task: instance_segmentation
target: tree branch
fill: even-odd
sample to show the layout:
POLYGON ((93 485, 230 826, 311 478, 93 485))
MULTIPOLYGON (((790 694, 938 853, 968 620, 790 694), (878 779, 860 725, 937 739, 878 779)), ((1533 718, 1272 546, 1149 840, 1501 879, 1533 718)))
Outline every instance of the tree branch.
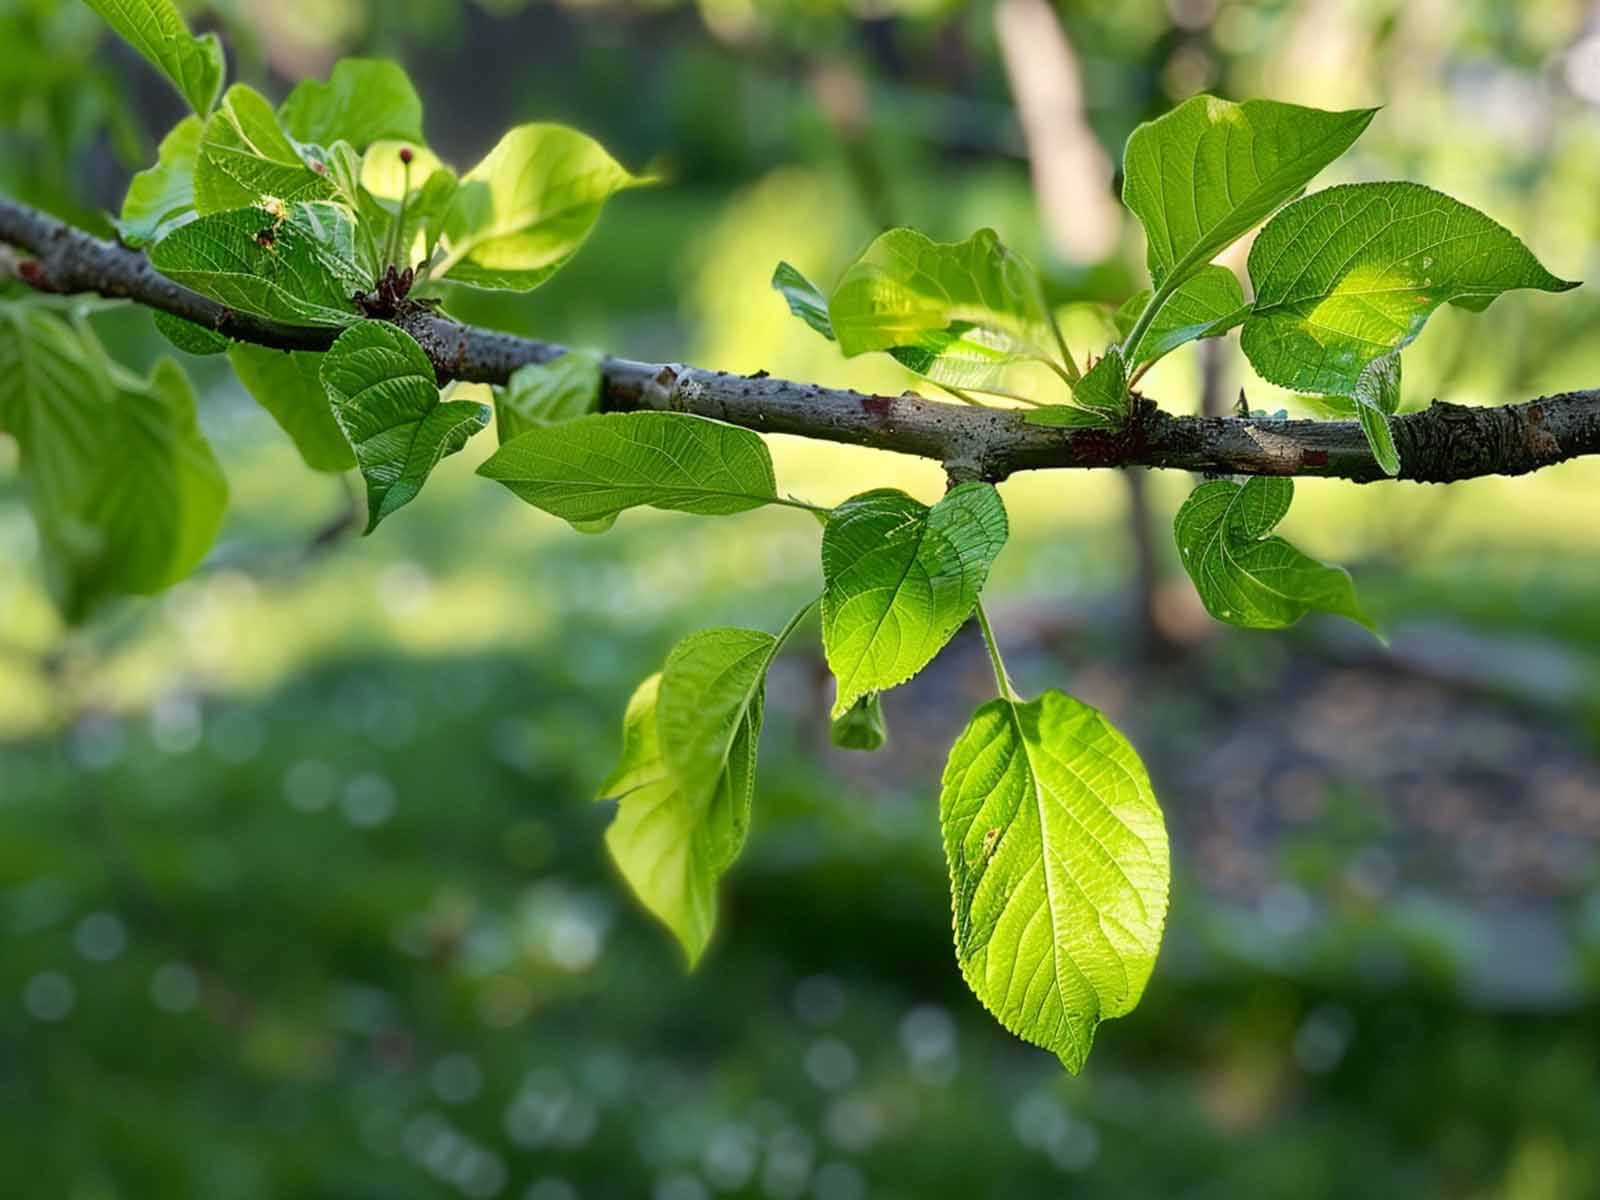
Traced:
MULTIPOLYGON (((1021 411, 955 405, 915 395, 871 395, 798 382, 608 357, 602 360, 603 408, 613 411, 648 409, 681 411, 757 430, 876 448, 934 459, 956 476, 999 480, 1021 470, 1141 466, 1223 474, 1320 476, 1367 482, 1385 479, 1356 421, 1281 421, 1171 415, 1137 394, 1131 419, 1122 431, 1062 430, 1027 424, 1021 411)), ((22 204, 0 199, 0 240, 32 254, 14 267, 17 276, 39 290, 125 298, 215 330, 233 339, 286 350, 326 351, 340 330, 287 324, 238 312, 159 275, 142 252, 96 238, 22 204)), ((1577 456, 1600 453, 1600 390, 1584 390, 1499 407, 1475 408, 1435 401, 1429 409, 1395 418, 1392 431, 1402 459, 1401 478, 1429 483, 1527 473, 1577 456)), ((393 319, 425 348, 440 379, 504 384, 519 366, 557 359, 565 347, 469 326, 417 307, 393 319)))

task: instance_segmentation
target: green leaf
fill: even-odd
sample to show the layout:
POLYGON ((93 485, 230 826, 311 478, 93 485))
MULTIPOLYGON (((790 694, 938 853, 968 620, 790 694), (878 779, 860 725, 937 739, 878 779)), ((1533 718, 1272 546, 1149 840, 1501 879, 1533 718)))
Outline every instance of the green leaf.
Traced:
POLYGON ((1129 743, 1099 712, 1057 691, 1048 691, 1032 702, 998 699, 979 709, 950 752, 940 796, 940 821, 951 880, 957 956, 966 981, 984 1005, 1011 1033, 1052 1051, 1074 1074, 1084 1066, 1098 1023, 1134 1009, 1156 960, 1166 915, 1170 870, 1164 822, 1145 769, 1129 743))
POLYGON ((1003 247, 994 231, 984 228, 962 243, 938 243, 909 228, 883 232, 842 276, 829 301, 828 316, 842 352, 848 357, 871 351, 885 351, 909 369, 936 382, 962 388, 993 391, 1003 386, 1005 368, 1023 360, 1054 361, 1046 347, 1050 336, 1039 277, 1025 260, 1003 247))
POLYGON ((737 629, 713 629, 689 636, 672 649, 664 672, 645 681, 631 699, 624 720, 624 746, 619 763, 602 786, 601 797, 619 797, 618 813, 606 835, 608 850, 641 902, 665 923, 683 945, 691 968, 698 960, 715 926, 715 885, 742 849, 748 827, 758 743, 763 712, 765 676, 780 642, 766 633, 737 629))
POLYGON ((599 361, 594 356, 568 351, 550 363, 525 365, 513 373, 507 386, 496 390, 495 409, 499 440, 502 445, 523 433, 590 415, 598 410, 602 379, 599 361))
POLYGON ((1396 352, 1373 361, 1361 373, 1353 393, 1356 413, 1373 454, 1387 475, 1398 476, 1401 464, 1388 420, 1397 410, 1401 396, 1401 362, 1400 353, 1396 352))
POLYGON ((204 216, 171 232, 151 250, 151 263, 166 276, 242 312, 293 323, 337 327, 360 319, 350 299, 362 280, 356 265, 337 250, 350 236, 348 220, 334 205, 296 206, 287 220, 280 220, 261 209, 247 209, 204 216), (342 230, 329 228, 329 220, 344 222, 342 230))
POLYGON ((108 595, 155 593, 189 574, 214 544, 226 505, 227 486, 216 459, 196 424, 194 392, 180 367, 163 359, 147 379, 139 379, 112 363, 87 329, 75 330, 56 315, 29 304, 0 302, 0 429, 17 438, 25 495, 38 523, 50 586, 68 621, 80 620, 108 595))
POLYGON ((392 244, 399 246, 398 265, 415 265, 431 259, 442 232, 442 224, 459 184, 456 175, 425 148, 387 141, 372 145, 362 161, 357 202, 363 228, 374 241, 373 267, 375 274, 388 265, 382 250, 392 244), (401 150, 411 150, 412 161, 408 169, 401 157, 401 150), (402 198, 404 226, 397 235, 393 228, 402 217, 402 198))
POLYGON ((629 174, 593 139, 567 127, 532 123, 511 130, 485 158, 462 179, 442 222, 448 255, 439 272, 447 278, 479 287, 523 291, 535 288, 564 265, 588 237, 607 198, 623 189, 649 184, 654 180, 629 174))
POLYGON ((1123 202, 1139 219, 1147 234, 1149 270, 1158 289, 1170 279, 1179 283, 1293 197, 1322 169, 1345 152, 1369 124, 1377 109, 1331 112, 1258 99, 1236 104, 1203 94, 1184 102, 1162 117, 1139 126, 1129 138, 1124 158, 1123 202))
POLYGON ((815 331, 831 341, 836 340, 829 317, 827 299, 813 283, 787 262, 780 261, 771 280, 771 286, 784 297, 792 314, 799 318, 815 331))
POLYGON ((229 359, 243 386, 290 437, 307 466, 316 471, 339 473, 357 466, 354 452, 336 420, 320 374, 324 355, 307 352, 285 352, 239 342, 229 349, 229 359))
POLYGON ((233 85, 205 124, 194 172, 194 195, 197 212, 204 215, 275 203, 284 205, 328 199, 334 195, 334 185, 327 175, 314 169, 282 128, 268 100, 245 85, 233 85))
POLYGON ((121 217, 116 223, 119 236, 128 245, 140 248, 160 240, 173 229, 194 219, 194 173, 205 123, 198 117, 191 115, 183 119, 169 132, 160 145, 157 164, 135 175, 125 196, 121 217))
POLYGON ((1550 275, 1515 236, 1480 212, 1431 189, 1411 183, 1373 183, 1329 188, 1290 205, 1264 228, 1252 248, 1248 264, 1257 299, 1242 332, 1242 348, 1261 377, 1294 390, 1351 395, 1366 365, 1411 343, 1435 308, 1448 300, 1481 306, 1507 290, 1529 288, 1558 293, 1579 285, 1550 275))
POLYGON ((488 424, 489 410, 486 405, 463 401, 441 402, 434 369, 424 349, 404 331, 385 322, 366 321, 347 329, 324 356, 320 374, 338 423, 350 443, 367 485, 369 518, 365 532, 371 534, 382 520, 415 498, 439 460, 462 449, 470 437, 488 424))
POLYGON ((1110 413, 1085 409, 1070 405, 1047 405, 1025 411, 1022 416, 1025 423, 1049 427, 1066 428, 1090 428, 1108 430, 1116 429, 1120 423, 1119 419, 1110 413))
POLYGON ((336 63, 326 83, 310 80, 299 82, 277 113, 285 130, 295 140, 326 146, 343 139, 359 151, 382 139, 422 142, 422 103, 407 75, 399 65, 390 61, 347 58, 336 63))
POLYGON ((1324 564, 1307 556, 1280 536, 1268 536, 1289 510, 1295 488, 1291 480, 1281 477, 1253 477, 1242 485, 1225 479, 1199 485, 1178 511, 1175 520, 1175 535, 1181 558, 1208 612, 1217 619, 1246 628, 1269 629, 1291 626, 1309 611, 1320 610, 1349 618, 1372 630, 1374 626, 1359 606, 1350 576, 1343 568, 1324 564))
POLYGON ((172 0, 87 0, 88 4, 127 42, 166 77, 197 113, 203 116, 215 105, 225 74, 225 61, 222 46, 214 33, 194 38, 172 0))
POLYGON ((225 353, 230 344, 230 339, 209 328, 162 311, 155 311, 152 316, 159 332, 176 348, 186 353, 197 356, 207 356, 225 353))
POLYGON ((479 474, 501 482, 525 501, 570 523, 609 520, 626 509, 641 506, 706 515, 730 515, 777 501, 771 457, 760 436, 748 430, 684 414, 647 411, 593 415, 521 434, 502 446, 479 469, 479 474))
POLYGON ((879 693, 868 693, 857 700, 845 714, 834 719, 831 724, 830 737, 834 746, 844 749, 873 752, 882 748, 888 740, 888 731, 879 693))
POLYGON ((1129 407, 1128 383, 1125 362, 1119 349, 1113 345, 1080 379, 1073 387, 1073 399, 1079 407, 1104 416, 1119 424, 1128 415, 1129 407))
POLYGON ((931 508, 894 489, 873 490, 852 498, 833 510, 823 534, 822 632, 827 661, 838 682, 832 717, 841 718, 862 696, 904 683, 930 662, 970 616, 992 564, 1008 537, 1006 512, 997 491, 987 483, 961 483, 931 508))
MULTIPOLYGON (((1126 349, 1127 361, 1136 367, 1157 360, 1186 343, 1204 338, 1220 336, 1243 322, 1249 311, 1237 277, 1225 267, 1211 265, 1200 268, 1161 303, 1136 346, 1126 349)), ((1121 333, 1126 336, 1153 294, 1147 290, 1134 297, 1121 308, 1114 319, 1121 333)))

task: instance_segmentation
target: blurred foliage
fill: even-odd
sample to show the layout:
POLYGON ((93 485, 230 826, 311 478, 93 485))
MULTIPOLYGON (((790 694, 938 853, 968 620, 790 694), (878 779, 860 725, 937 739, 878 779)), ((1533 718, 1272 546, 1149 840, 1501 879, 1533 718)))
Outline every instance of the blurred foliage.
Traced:
MULTIPOLYGON (((1317 626, 1290 640, 1224 634, 1183 667, 1155 674, 1133 663, 1121 590, 1132 565, 1115 477, 1019 478, 1004 485, 1015 541, 995 566, 1029 687, 1073 682, 1148 745, 1181 858, 1172 936, 1139 1013, 1102 1030, 1096 1063, 1077 1081, 989 1024, 950 969, 948 895, 932 817, 939 752, 986 687, 976 646, 888 705, 894 769, 828 749, 818 663, 798 654, 774 678, 755 828, 704 966, 694 977, 609 874, 593 794, 630 688, 693 623, 777 625, 818 586, 815 525, 799 512, 750 514, 730 527, 631 513, 604 539, 583 539, 470 478, 488 444, 443 463, 427 497, 360 545, 318 540, 347 511, 344 485, 300 473, 288 443, 215 362, 194 362, 204 420, 234 487, 223 546, 197 578, 69 639, 45 602, 36 539, 0 451, 0 1106, 0 1192, 71 1197, 573 1197, 1301 1196, 1570 1198, 1600 1196, 1596 723, 1600 638, 1592 463, 1436 491, 1305 483, 1288 535, 1315 554, 1353 561, 1364 597, 1401 652, 1440 622, 1491 640, 1509 664, 1468 702, 1388 676, 1317 626), (1537 999, 1479 988, 1484 975, 1556 979, 1537 999), (1482 918, 1502 907, 1531 922, 1496 940, 1482 918), (1260 765, 1261 745, 1307 757, 1260 765), (1519 891, 1524 859, 1547 881, 1519 891)), ((782 257, 827 286, 888 218, 955 239, 984 224, 1041 265, 1080 339, 1142 280, 1143 247, 1130 220, 1110 258, 1084 267, 1055 259, 1042 232, 988 4, 228 1, 188 7, 225 32, 241 74, 276 98, 344 53, 395 53, 419 79, 432 144, 459 165, 517 120, 570 120, 672 185, 629 198, 561 277, 525 300, 464 297, 471 318, 625 354, 894 390, 911 380, 891 364, 844 360, 791 318, 766 281, 782 257)), ((1115 6, 1077 0, 1057 6, 1083 71, 1087 120, 1113 160, 1133 124, 1196 91, 1385 110, 1335 180, 1399 177, 1447 189, 1520 231, 1562 276, 1600 276, 1600 28, 1584 0, 1132 0, 1115 6)), ((178 113, 177 101, 69 0, 0 0, 0 189, 94 227, 178 113)), ((1407 400, 1495 401, 1597 382, 1596 301, 1587 288, 1559 301, 1511 295, 1478 319, 1442 312, 1407 357, 1407 400)), ((936 497, 943 477, 933 465, 775 438, 779 484, 820 503, 878 483, 936 497)), ((93 320, 119 358, 140 371, 164 350, 145 313, 112 307, 93 320)), ((1145 389, 1173 408, 1192 404, 1201 373, 1192 347, 1152 371, 1145 389)), ((1229 345, 1223 387, 1270 411, 1294 401, 1254 381, 1229 345)), ((1151 478, 1152 503, 1167 521, 1187 481, 1151 478)), ((1193 627, 1196 602, 1182 580, 1162 601, 1193 627)))

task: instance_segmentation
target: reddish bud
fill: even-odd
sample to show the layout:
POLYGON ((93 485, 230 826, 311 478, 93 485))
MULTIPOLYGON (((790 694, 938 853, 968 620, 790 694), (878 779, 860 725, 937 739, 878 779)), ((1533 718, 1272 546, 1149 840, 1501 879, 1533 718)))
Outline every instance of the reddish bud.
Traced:
POLYGON ((411 148, 407 147, 402 147, 399 152, 400 161, 405 165, 410 165, 414 160, 414 154, 411 148))

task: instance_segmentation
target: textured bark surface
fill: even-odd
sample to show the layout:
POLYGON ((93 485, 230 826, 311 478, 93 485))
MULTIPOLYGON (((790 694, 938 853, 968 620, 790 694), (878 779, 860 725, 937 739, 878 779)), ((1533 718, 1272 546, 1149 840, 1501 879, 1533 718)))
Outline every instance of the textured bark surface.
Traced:
MULTIPOLYGON (((1173 415, 1135 394, 1133 416, 1119 431, 1063 430, 1029 425, 1020 410, 980 408, 933 400, 914 394, 874 395, 757 375, 743 376, 675 364, 655 364, 610 357, 603 359, 603 408, 618 411, 646 408, 687 412, 756 430, 877 448, 937 460, 953 478, 1001 479, 1021 470, 1146 466, 1215 474, 1324 476, 1366 482, 1385 479, 1356 421, 1281 421, 1173 415)), ((158 274, 142 252, 88 235, 24 205, 0 199, 0 241, 32 255, 13 264, 15 275, 41 290, 122 298, 193 321, 235 339, 287 350, 325 350, 338 331, 284 324, 233 311, 158 274)), ((1489 475, 1517 475, 1600 450, 1600 390, 1583 390, 1498 407, 1472 408, 1436 401, 1426 410, 1397 417, 1392 424, 1405 480, 1447 482, 1489 475)), ((427 352, 440 379, 504 384, 521 365, 550 361, 565 352, 559 345, 460 324, 418 305, 393 317, 427 352)))

